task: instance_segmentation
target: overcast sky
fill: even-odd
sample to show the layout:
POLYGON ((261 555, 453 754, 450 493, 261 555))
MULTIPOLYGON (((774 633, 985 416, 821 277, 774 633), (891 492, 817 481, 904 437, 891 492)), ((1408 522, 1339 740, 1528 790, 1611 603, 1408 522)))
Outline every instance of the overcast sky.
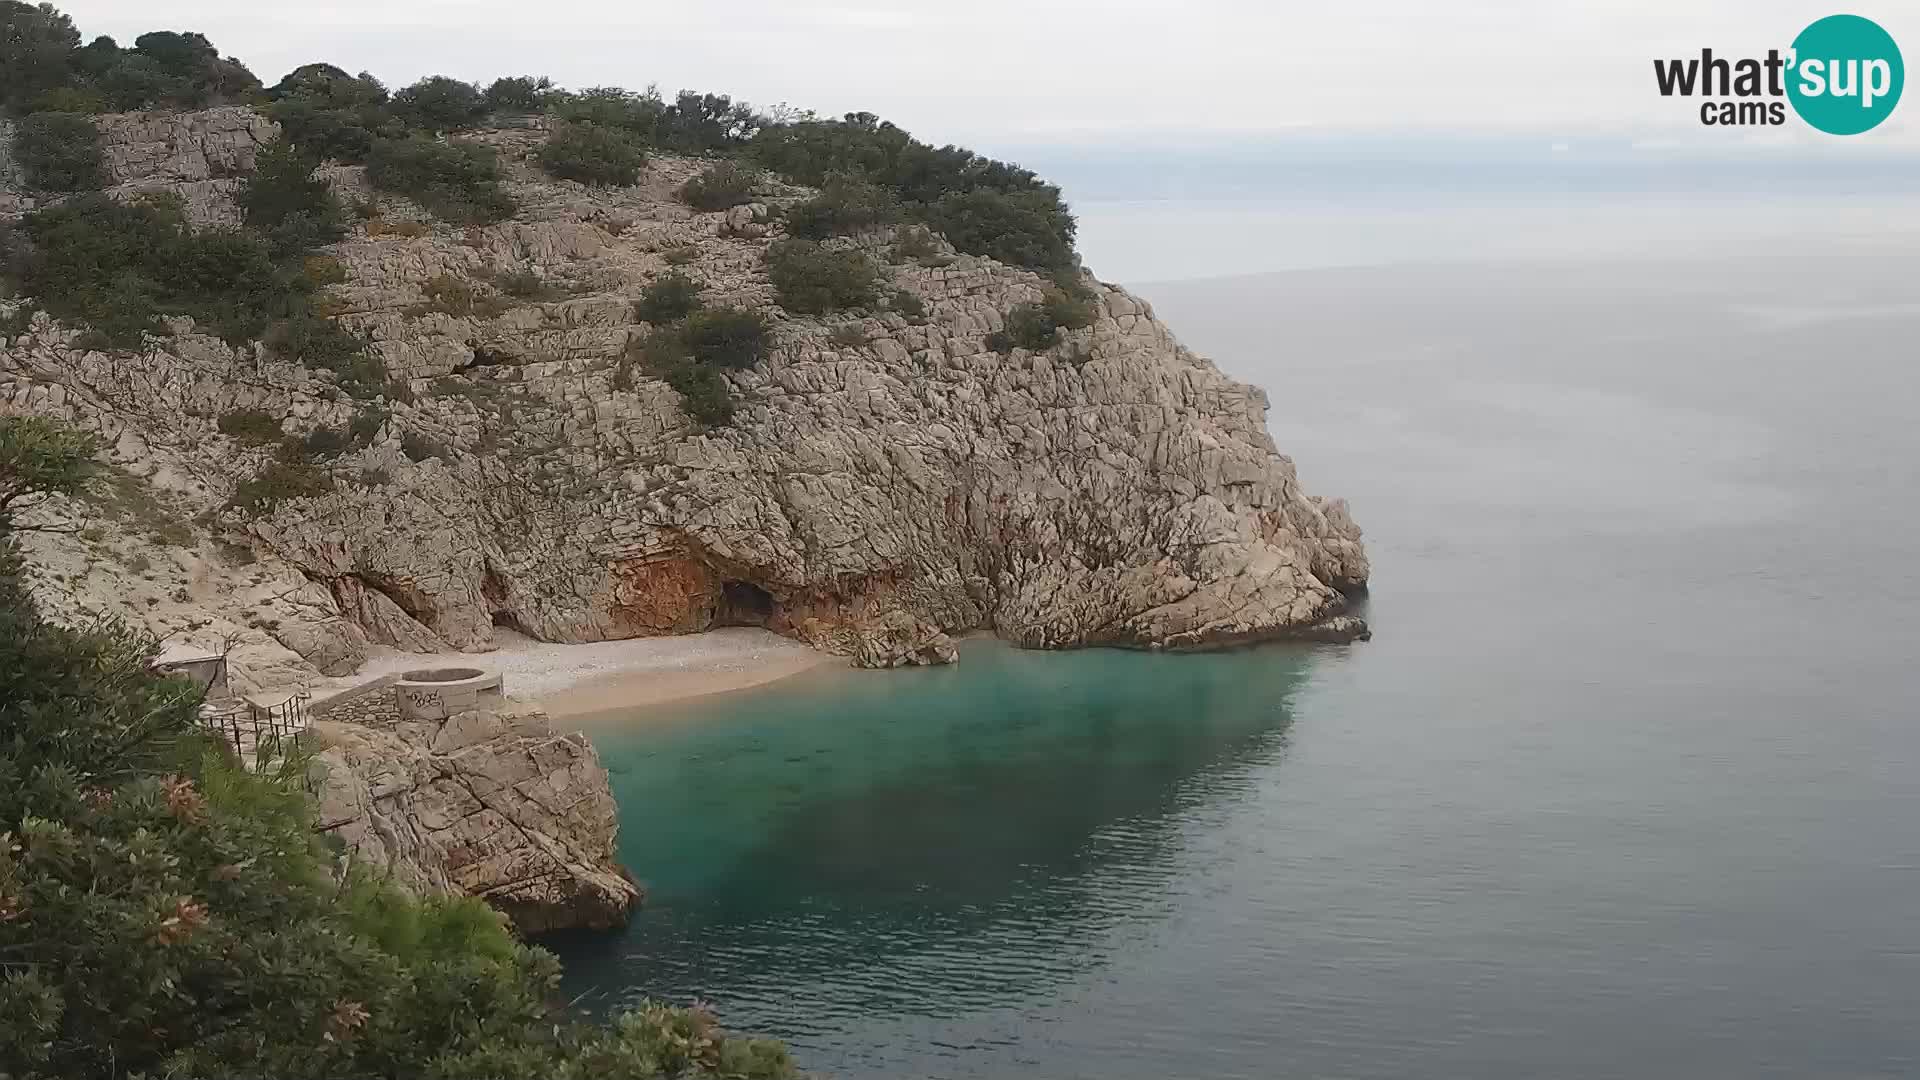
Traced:
MULTIPOLYGON (((481 81, 504 73, 548 73, 564 84, 711 89, 764 105, 784 102, 829 114, 866 108, 933 140, 1009 147, 1054 142, 1131 143, 1263 133, 1495 133, 1573 141, 1596 136, 1683 147, 1831 142, 1795 121, 1780 129, 1703 129, 1692 104, 1657 96, 1650 60, 1697 53, 1703 45, 1736 57, 1786 47, 1805 24, 1842 9, 1873 18, 1920 57, 1920 2, 1910 0, 1649 0, 1367 0, 1310 4, 1268 0, 753 0, 321 0, 91 0, 63 4, 87 35, 110 33, 123 42, 154 28, 199 30, 270 83, 298 63, 322 59, 400 85, 430 73, 481 81)), ((1879 130, 1848 142, 1861 151, 1920 145, 1920 102, 1905 102, 1879 130)))

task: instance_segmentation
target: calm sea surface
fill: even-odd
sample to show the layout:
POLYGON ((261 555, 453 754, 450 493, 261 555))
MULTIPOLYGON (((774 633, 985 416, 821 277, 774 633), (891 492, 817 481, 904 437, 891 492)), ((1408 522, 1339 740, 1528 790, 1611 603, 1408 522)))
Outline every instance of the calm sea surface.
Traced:
POLYGON ((713 1000, 729 1025, 787 1037, 810 1067, 838 1077, 1399 1077, 1456 1080, 1920 1076, 1920 498, 1920 259, 1861 254, 1829 259, 1494 264, 1326 270, 1142 288, 1187 342, 1272 393, 1271 427, 1311 491, 1350 497, 1375 561, 1371 643, 1180 657, 1100 651, 1042 656, 971 641, 957 669, 878 674, 827 671, 594 732, 622 801, 622 857, 653 888, 650 906, 624 934, 559 938, 570 990, 603 1008, 646 995, 713 1000))

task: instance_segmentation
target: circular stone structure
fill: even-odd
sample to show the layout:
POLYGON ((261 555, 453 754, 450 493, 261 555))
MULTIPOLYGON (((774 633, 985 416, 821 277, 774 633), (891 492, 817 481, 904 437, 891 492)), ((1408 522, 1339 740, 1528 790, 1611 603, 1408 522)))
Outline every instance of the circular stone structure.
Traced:
POLYGON ((401 717, 413 720, 439 720, 472 710, 497 710, 505 706, 501 675, 476 668, 454 667, 414 670, 403 673, 394 685, 395 698, 401 717))

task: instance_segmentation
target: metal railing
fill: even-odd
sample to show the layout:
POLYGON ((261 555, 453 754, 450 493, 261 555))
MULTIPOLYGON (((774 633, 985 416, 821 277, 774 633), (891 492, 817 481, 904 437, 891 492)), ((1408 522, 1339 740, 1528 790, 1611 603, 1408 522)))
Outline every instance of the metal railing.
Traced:
POLYGON ((306 731, 311 722, 309 693, 301 690, 275 705, 264 706, 237 699, 203 705, 200 711, 200 724, 232 749, 240 762, 247 763, 269 760, 280 755, 287 742, 306 731))

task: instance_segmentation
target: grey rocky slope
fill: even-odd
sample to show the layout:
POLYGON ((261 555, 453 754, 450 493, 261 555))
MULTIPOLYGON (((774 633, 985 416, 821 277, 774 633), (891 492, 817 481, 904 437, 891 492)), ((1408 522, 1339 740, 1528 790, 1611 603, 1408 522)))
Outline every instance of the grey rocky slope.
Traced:
MULTIPOLYGON (((325 376, 193 332, 190 324, 138 356, 88 352, 43 315, 0 351, 0 406, 57 415, 102 432, 125 468, 195 527, 132 612, 163 632, 240 635, 240 682, 271 683, 310 667, 343 674, 375 643, 416 650, 486 650, 500 625, 552 641, 592 641, 756 622, 871 666, 951 660, 950 634, 983 628, 1032 648, 1101 644, 1180 647, 1293 634, 1345 639, 1365 632, 1344 610, 1343 594, 1366 583, 1367 559, 1345 504, 1308 496, 1265 429, 1266 397, 1180 345, 1143 300, 1096 282, 1096 321, 1045 352, 996 353, 985 344, 1013 305, 1040 299, 1044 278, 982 258, 899 259, 890 233, 858 238, 927 312, 796 318, 779 310, 762 262, 781 206, 808 193, 768 181, 760 204, 696 214, 673 196, 700 163, 657 156, 636 188, 593 189, 545 178, 529 160, 545 135, 533 126, 479 134, 499 149, 522 211, 501 226, 461 229, 435 224, 405 200, 374 194, 354 167, 327 172, 342 194, 377 202, 382 216, 328 252, 347 270, 333 301, 342 321, 370 335, 390 374, 406 384, 371 443, 333 462, 337 492, 283 503, 256 520, 219 508, 272 452, 218 434, 218 417, 238 409, 266 409, 290 435, 350 423, 363 408, 325 376), (672 388, 617 363, 626 344, 646 332, 630 302, 670 266, 669 255, 717 301, 763 308, 777 320, 778 346, 766 362, 732 376, 739 409, 731 426, 705 431, 686 417, 672 388), (538 274, 561 298, 460 315, 430 309, 424 289, 436 277, 485 284, 515 271, 538 274)), ((231 220, 231 187, 273 125, 242 109, 102 121, 117 191, 174 190, 199 222, 231 220)), ((129 546, 111 521, 100 551, 82 561, 52 540, 32 554, 64 572, 45 600, 70 616, 113 604, 129 546)))
POLYGON ((419 894, 474 895, 504 913, 525 934, 564 928, 604 929, 624 924, 642 894, 615 862, 616 808, 600 758, 583 734, 558 734, 537 710, 471 711, 440 720, 403 720, 386 692, 338 708, 313 725, 318 752, 309 766, 318 829, 336 837, 357 865, 383 873, 419 894))

